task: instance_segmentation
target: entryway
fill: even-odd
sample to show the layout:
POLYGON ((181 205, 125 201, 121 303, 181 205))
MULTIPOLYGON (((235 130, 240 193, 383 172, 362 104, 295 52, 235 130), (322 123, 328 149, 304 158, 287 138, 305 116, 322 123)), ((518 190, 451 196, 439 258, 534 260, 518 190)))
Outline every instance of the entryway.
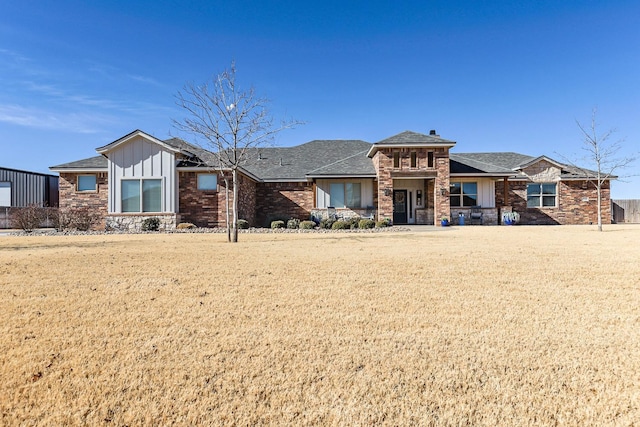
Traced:
POLYGON ((407 213, 407 190, 393 190, 393 224, 405 224, 408 222, 407 213))

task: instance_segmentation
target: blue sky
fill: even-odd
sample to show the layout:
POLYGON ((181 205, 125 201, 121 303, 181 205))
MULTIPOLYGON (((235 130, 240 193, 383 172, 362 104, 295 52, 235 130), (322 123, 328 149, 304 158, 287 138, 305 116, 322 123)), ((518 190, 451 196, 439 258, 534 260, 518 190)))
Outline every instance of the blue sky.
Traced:
MULTIPOLYGON (((598 1, 342 1, 232 1, 26 1, 4 2, 0 7, 0 166, 47 172, 49 166, 96 155, 94 149, 139 128, 160 138, 180 135, 171 122, 184 116, 173 96, 188 82, 201 83, 236 62, 238 83, 270 99, 273 117, 303 119, 307 124, 278 135, 277 145, 295 145, 314 139, 359 139, 374 142, 406 130, 428 133, 433 128, 443 137, 457 141, 455 152, 515 151, 525 154, 580 159, 581 137, 575 120, 588 124, 593 107, 597 107, 600 130, 618 129, 613 138, 625 140, 624 156, 640 151, 640 1, 598 1)), ((640 177, 614 183, 613 198, 640 198, 640 177)), ((640 161, 625 173, 640 174, 640 161)))

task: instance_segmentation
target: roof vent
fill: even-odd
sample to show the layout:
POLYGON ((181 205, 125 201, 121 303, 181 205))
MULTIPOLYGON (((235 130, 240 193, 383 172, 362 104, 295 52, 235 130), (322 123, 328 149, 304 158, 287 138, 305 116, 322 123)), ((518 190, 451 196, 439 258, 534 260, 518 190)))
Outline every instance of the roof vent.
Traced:
POLYGON ((429 135, 432 136, 437 136, 436 130, 435 129, 431 129, 433 130, 430 130, 429 135))

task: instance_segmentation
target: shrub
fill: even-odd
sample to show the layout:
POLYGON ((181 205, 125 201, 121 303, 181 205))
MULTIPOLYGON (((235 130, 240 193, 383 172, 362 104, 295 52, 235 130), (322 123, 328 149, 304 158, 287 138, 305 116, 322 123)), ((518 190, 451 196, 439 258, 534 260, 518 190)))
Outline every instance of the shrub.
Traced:
POLYGON ((334 222, 336 222, 334 219, 330 218, 324 218, 320 221, 319 226, 320 228, 325 229, 331 229, 334 222))
POLYGON ((238 219, 237 222, 237 228, 240 229, 247 229, 249 228, 249 224, 247 220, 242 219, 238 219))
POLYGON ((371 229, 375 227, 376 225, 375 221, 374 221, 371 219, 361 219, 358 224, 358 228, 361 229, 371 229))
POLYGON ((340 220, 338 220, 333 223, 331 227, 332 230, 341 230, 350 229, 350 223, 346 221, 340 220))
POLYGON ((34 204, 33 204, 20 208, 15 208, 11 209, 11 219, 13 227, 22 229, 24 231, 31 232, 36 228, 40 227, 45 218, 45 213, 44 208, 34 204))
POLYGON ((275 229, 284 228, 285 224, 284 221, 280 220, 276 220, 271 222, 271 229, 275 229))
POLYGON ((158 231, 160 226, 160 219, 156 217, 151 217, 143 220, 141 226, 141 230, 144 231, 158 231))
POLYGON ((179 230, 189 229, 193 229, 197 228, 196 225, 195 225, 191 223, 181 223, 176 226, 176 228, 179 230))
POLYGON ((317 224, 313 221, 309 220, 310 221, 304 221, 300 222, 299 227, 301 229, 314 229, 316 225, 317 224))
POLYGON ((381 220, 376 222, 375 225, 378 228, 388 227, 392 226, 392 222, 390 218, 385 218, 381 220))
POLYGON ((287 229, 298 229, 300 225, 300 221, 301 220, 292 218, 287 221, 287 229))
POLYGON ((95 225, 99 223, 101 218, 100 213, 86 207, 76 208, 60 209, 55 220, 55 226, 59 231, 71 229, 75 229, 81 231, 90 231, 95 225))

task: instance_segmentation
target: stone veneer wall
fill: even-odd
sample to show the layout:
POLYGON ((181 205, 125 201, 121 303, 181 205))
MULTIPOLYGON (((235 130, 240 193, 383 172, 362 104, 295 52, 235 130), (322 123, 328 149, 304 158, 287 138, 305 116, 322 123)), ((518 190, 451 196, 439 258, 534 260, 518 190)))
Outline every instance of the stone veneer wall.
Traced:
POLYGON ((442 217, 446 217, 450 219, 450 201, 449 197, 450 181, 450 173, 449 148, 438 148, 435 154, 435 163, 437 174, 434 184, 434 225, 440 225, 442 217), (444 189, 445 194, 441 195, 441 189, 444 189))
POLYGON ((106 226, 106 219, 108 204, 108 183, 107 172, 102 172, 98 173, 60 173, 59 184, 59 208, 62 210, 80 208, 86 208, 99 213, 101 219, 99 223, 94 226, 94 230, 104 230, 106 226), (76 191, 78 175, 96 175, 97 191, 84 191, 80 192, 76 191))
POLYGON ((309 182, 285 182, 277 183, 267 182, 265 183, 258 183, 256 187, 256 226, 269 226, 272 219, 283 219, 296 218, 302 220, 309 220, 311 211, 314 207, 314 192, 313 183, 309 182))
POLYGON ((167 214, 128 213, 124 214, 108 214, 106 218, 106 230, 128 231, 138 231, 142 230, 143 221, 149 218, 158 218, 160 221, 159 230, 174 230, 179 219, 179 215, 171 213, 167 214))
MULTIPOLYGON (((561 224, 565 225, 592 224, 597 224, 597 191, 593 183, 585 181, 558 181, 558 206, 551 208, 528 208, 526 197, 526 181, 511 181, 508 183, 509 189, 509 202, 513 209, 520 214, 520 224, 541 225, 561 224)), ((606 182, 603 186, 602 193, 602 218, 603 224, 611 224, 610 183, 606 182)), ((504 203, 504 182, 496 182, 496 203, 504 203)))

